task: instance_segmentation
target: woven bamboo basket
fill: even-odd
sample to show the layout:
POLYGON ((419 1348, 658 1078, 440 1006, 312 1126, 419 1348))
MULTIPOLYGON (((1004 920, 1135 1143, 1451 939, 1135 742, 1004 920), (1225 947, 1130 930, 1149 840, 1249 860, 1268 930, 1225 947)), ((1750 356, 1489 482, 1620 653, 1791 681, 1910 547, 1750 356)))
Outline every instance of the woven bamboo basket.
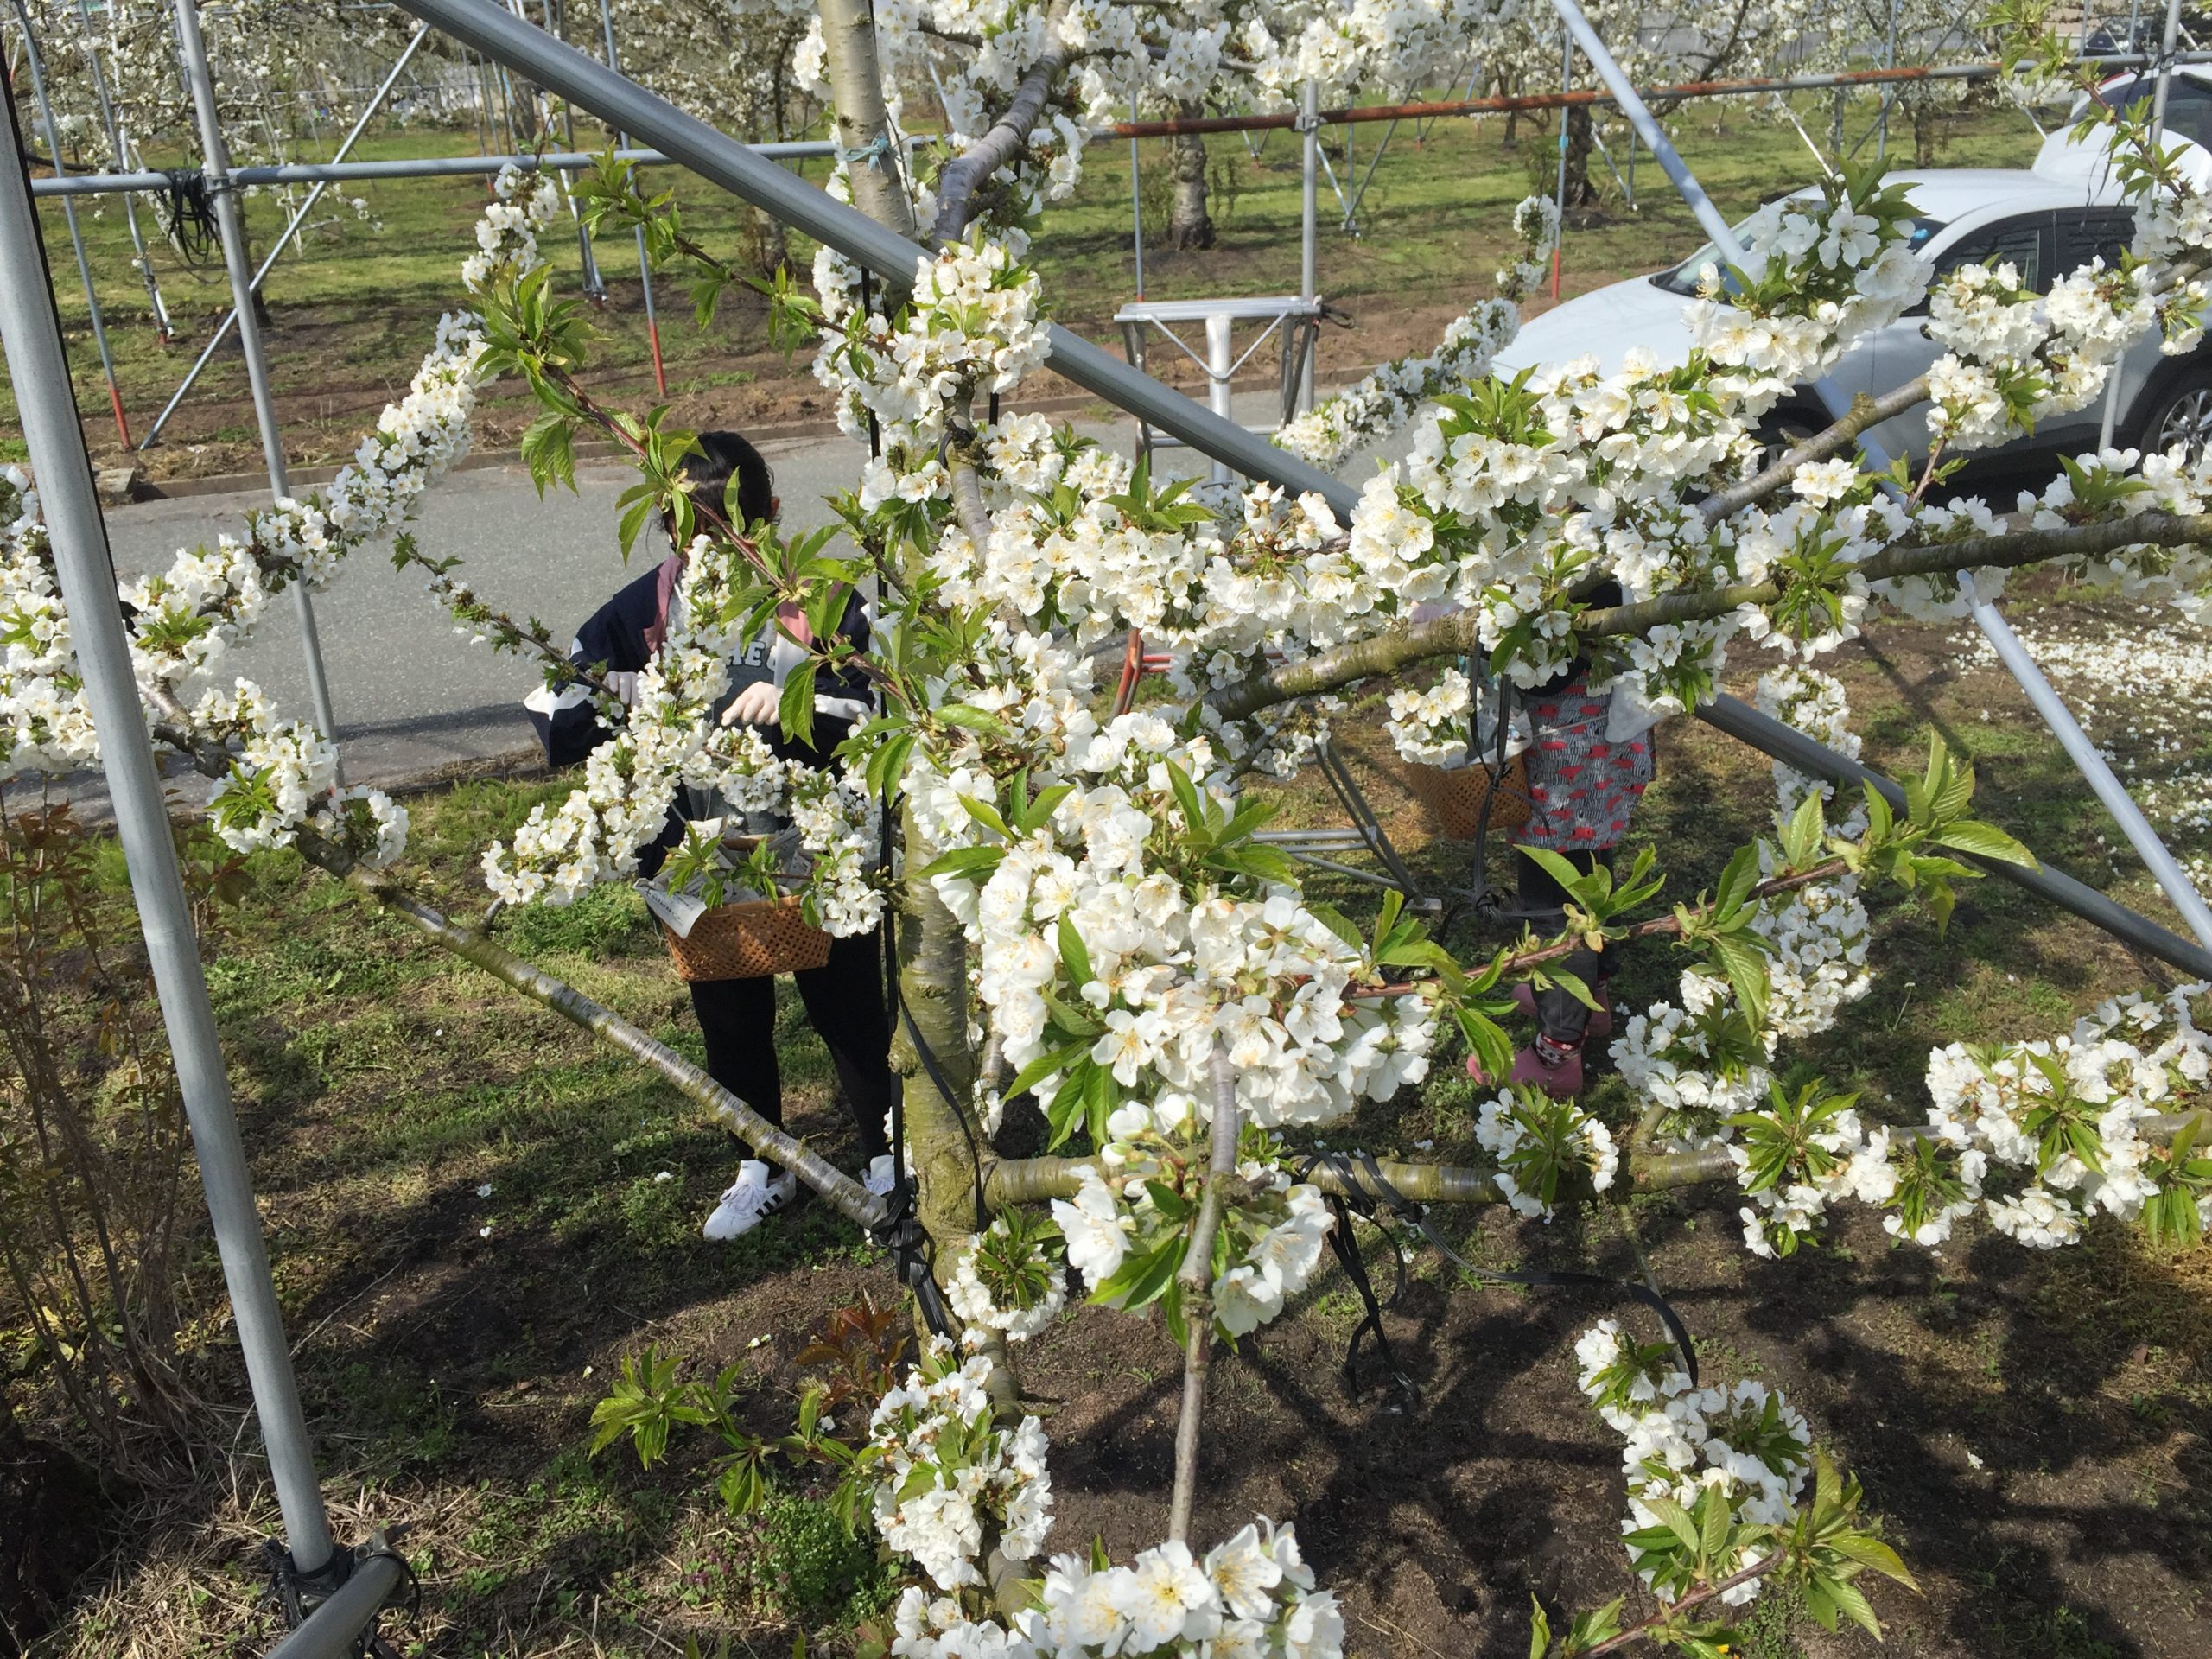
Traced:
POLYGON ((1498 774, 1479 762, 1450 771, 1416 762, 1407 766, 1410 788, 1430 812, 1445 838, 1471 840, 1477 835, 1486 799, 1490 802, 1489 829, 1495 830, 1512 830, 1526 823, 1533 813, 1524 756, 1514 755, 1498 774))
POLYGON ((756 977, 824 967, 829 958, 831 940, 827 933, 805 923, 798 897, 725 904, 705 912, 694 925, 687 938, 663 926, 666 944, 678 975, 686 982, 756 977))

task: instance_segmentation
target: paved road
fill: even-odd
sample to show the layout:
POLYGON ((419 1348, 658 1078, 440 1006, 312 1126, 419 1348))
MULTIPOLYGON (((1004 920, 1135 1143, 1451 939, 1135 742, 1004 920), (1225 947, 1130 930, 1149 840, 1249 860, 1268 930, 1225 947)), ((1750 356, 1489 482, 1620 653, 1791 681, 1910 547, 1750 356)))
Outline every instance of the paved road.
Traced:
MULTIPOLYGON (((519 701, 537 681, 526 664, 459 639, 413 576, 396 573, 380 552, 368 552, 315 602, 348 781, 388 783, 420 777, 442 766, 514 754, 535 742, 519 701)), ((611 461, 579 467, 575 496, 559 490, 540 500, 523 468, 509 466, 454 473, 426 495, 415 530, 426 553, 461 556, 468 580, 488 601, 518 616, 537 615, 558 632, 572 628, 651 556, 642 546, 626 573, 616 539, 616 499, 636 475, 611 461)), ((162 500, 111 510, 108 531, 118 570, 133 575, 167 563, 175 550, 235 529, 266 498, 256 493, 162 500)), ((825 498, 855 483, 862 455, 855 444, 836 436, 772 442, 762 448, 776 475, 785 527, 801 531, 830 521, 825 498)), ((225 671, 257 680, 285 709, 306 714, 308 703, 296 613, 289 597, 276 602, 253 640, 225 659, 225 671)), ((1135 435, 1131 423, 1084 423, 1083 429, 1126 454, 1135 435)), ((1267 398, 1239 397, 1239 416, 1261 420, 1267 398)), ((79 779, 78 792, 91 808, 100 796, 97 779, 79 779)), ((1363 477, 1372 461, 1355 458, 1346 474, 1363 477)), ((1192 466, 1186 454, 1162 456, 1163 467, 1192 466)))

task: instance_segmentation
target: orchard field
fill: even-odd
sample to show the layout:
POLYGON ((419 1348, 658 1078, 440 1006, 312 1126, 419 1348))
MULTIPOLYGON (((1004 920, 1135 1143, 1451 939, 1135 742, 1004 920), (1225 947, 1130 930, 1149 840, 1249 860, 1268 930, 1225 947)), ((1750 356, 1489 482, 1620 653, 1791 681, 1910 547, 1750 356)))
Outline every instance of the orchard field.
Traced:
MULTIPOLYGON (((327 196, 296 254, 283 257, 265 284, 273 325, 264 335, 289 454, 296 467, 341 462, 412 368, 426 329, 454 302, 452 250, 464 245, 486 196, 482 179, 423 179, 366 187, 366 221, 327 196)), ((1320 289, 1352 321, 1322 334, 1322 385, 1356 378, 1376 362, 1428 348, 1510 245, 1507 213, 1551 162, 1556 135, 1540 117, 1522 117, 1510 143, 1504 118, 1438 121, 1420 144, 1402 123, 1360 204, 1360 238, 1340 232, 1326 182, 1321 188, 1320 289)), ((1295 134, 1274 131, 1255 158, 1235 134, 1209 140, 1219 244, 1208 251, 1172 252, 1161 238, 1166 165, 1162 140, 1146 140, 1146 295, 1154 298, 1296 292, 1300 177, 1295 134)), ((690 426, 829 430, 828 402, 804 354, 792 361, 768 346, 766 303, 742 289, 729 292, 711 329, 696 328, 682 289, 664 279, 656 288, 672 418, 690 426)), ((188 268, 165 244, 153 250, 165 295, 188 335, 164 349, 149 326, 119 209, 83 218, 133 435, 143 434, 229 302, 219 261, 188 268)), ((1104 140, 1090 148, 1077 197, 1053 213, 1038 260, 1057 319, 1120 352, 1114 311, 1135 297, 1128 143, 1104 140)), ((1627 211, 1612 175, 1597 168, 1605 207, 1565 237, 1561 292, 1569 295, 1682 257, 1703 239, 1647 155, 1637 176, 1638 212, 1627 211)), ((1789 128, 1727 100, 1680 112, 1678 141, 1714 197, 1732 214, 1818 176, 1813 158, 1789 128)), ((241 359, 226 344, 140 465, 150 479, 253 473, 260 456, 241 359)), ((598 249, 611 299, 598 314, 593 385, 607 396, 647 403, 655 397, 633 250, 618 236, 598 249)), ((1930 118, 1936 166, 2026 166, 2035 131, 2016 110, 1969 108, 1930 118)), ((58 289, 88 442, 104 464, 123 459, 94 354, 80 291, 65 281, 58 289)), ((743 250, 753 232, 748 209, 671 173, 702 238, 723 251, 743 250)), ((480 406, 480 448, 509 448, 536 412, 526 397, 503 385, 480 406)), ((410 131, 370 137, 355 152, 365 160, 454 154, 474 144, 467 133, 410 131)), ((251 233, 262 253, 287 216, 267 193, 248 200, 251 233)), ((573 232, 546 235, 545 251, 567 291, 581 270, 573 232)), ((1024 398, 1079 408, 1080 393, 1047 373, 1024 398)), ((21 454, 9 391, 0 385, 0 459, 21 454)), ((1382 125, 1355 129, 1353 160, 1363 178, 1382 125)), ((1171 352, 1154 353, 1154 372, 1187 385, 1195 372, 1171 352)), ((68 247, 57 207, 43 207, 49 248, 68 247)), ((1800 119, 1820 130, 1827 105, 1803 97, 1800 119)), ((1869 107, 1853 105, 1847 130, 1855 143, 1872 118, 1869 107)), ((1344 128, 1335 128, 1329 146, 1341 178, 1344 128)), ((789 250, 803 272, 812 247, 795 235, 789 250)), ((1900 119, 1895 150, 1910 162, 1910 132, 1900 119)))

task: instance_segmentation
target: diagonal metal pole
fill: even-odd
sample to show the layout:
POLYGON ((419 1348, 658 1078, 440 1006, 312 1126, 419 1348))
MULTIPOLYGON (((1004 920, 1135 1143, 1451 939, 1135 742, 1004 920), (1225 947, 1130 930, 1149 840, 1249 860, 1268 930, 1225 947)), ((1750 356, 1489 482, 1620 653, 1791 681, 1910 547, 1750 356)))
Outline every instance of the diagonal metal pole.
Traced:
MULTIPOLYGON (((87 0, 76 0, 76 8, 83 32, 86 54, 102 118, 118 172, 127 171, 130 165, 100 60, 100 50, 87 0)), ((134 198, 126 192, 122 202, 128 231, 149 302, 149 306, 159 339, 167 345, 174 331, 137 217, 134 198)))
MULTIPOLYGON (((669 159, 754 205, 819 243, 832 246, 900 292, 911 287, 923 249, 730 137, 486 0, 400 0, 402 9, 576 104, 579 108, 657 148, 669 159)), ((1052 372, 1251 478, 1272 481, 1295 493, 1314 491, 1346 515, 1358 501, 1354 487, 1276 447, 1056 324, 1048 330, 1052 372)))
MULTIPOLYGON (((2188 877, 2040 669, 2005 618, 1990 601, 1977 598, 1971 611, 1976 622, 2035 707, 2198 941, 2212 950, 2212 913, 2188 877)), ((1972 575, 1961 574, 1961 582, 1971 591, 1972 575)))
MULTIPOLYGON (((184 68, 194 101, 203 149, 203 174, 214 208, 232 293, 233 308, 273 499, 280 502, 290 498, 287 468, 257 321, 253 311, 253 277, 248 270, 238 200, 228 170, 227 154, 200 30, 196 0, 175 0, 175 17, 184 68)), ((335 747, 337 729, 311 601, 304 580, 291 584, 301 626, 312 711, 321 734, 335 747)))
MULTIPOLYGON (((73 200, 64 197, 64 215, 88 308, 91 328, 110 395, 112 415, 124 450, 130 448, 131 440, 120 395, 113 359, 96 291, 91 266, 73 200)), ((14 9, 24 37, 25 53, 39 118, 45 130, 55 175, 64 174, 60 132, 51 107, 44 76, 42 59, 23 0, 14 0, 14 9)))
MULTIPOLYGON (((142 451, 151 447, 237 321, 238 312, 236 303, 224 318, 137 447, 142 451)), ((331 164, 342 162, 378 110, 429 32, 428 25, 419 24, 385 79, 367 102, 356 122, 331 157, 331 164)), ((293 215, 272 249, 250 279, 249 287, 257 290, 276 263, 285 240, 292 236, 328 187, 328 180, 318 181, 293 215)))
POLYGON ((219 1045, 123 625, 115 577, 43 265, 41 238, 10 91, 5 92, 10 149, 0 161, 0 337, 37 480, 54 561, 157 989, 291 1556, 301 1571, 313 1573, 331 1560, 331 1538, 219 1045))

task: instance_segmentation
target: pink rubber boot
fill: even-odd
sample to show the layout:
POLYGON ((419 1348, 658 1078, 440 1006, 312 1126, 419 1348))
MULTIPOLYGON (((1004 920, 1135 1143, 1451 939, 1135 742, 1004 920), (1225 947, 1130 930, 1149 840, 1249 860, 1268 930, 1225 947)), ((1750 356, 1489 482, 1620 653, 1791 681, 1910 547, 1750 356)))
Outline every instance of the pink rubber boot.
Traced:
MULTIPOLYGON (((1585 1039, 1604 1043, 1613 1034, 1614 1020, 1609 982, 1601 980, 1591 988, 1600 1006, 1591 1012, 1585 1033, 1585 1039)), ((1512 998, 1521 1014, 1533 1020, 1537 1018, 1535 990, 1527 981, 1515 983, 1512 998)))
MULTIPOLYGON (((1533 1044, 1518 1050, 1507 1080, 1509 1086, 1532 1085, 1541 1089, 1555 1099, 1567 1099, 1578 1095, 1584 1083, 1584 1068, 1580 1042, 1571 1046, 1555 1043, 1540 1034, 1533 1044)), ((1476 1057, 1471 1055, 1466 1062, 1469 1076, 1487 1086, 1491 1082, 1476 1057)))

